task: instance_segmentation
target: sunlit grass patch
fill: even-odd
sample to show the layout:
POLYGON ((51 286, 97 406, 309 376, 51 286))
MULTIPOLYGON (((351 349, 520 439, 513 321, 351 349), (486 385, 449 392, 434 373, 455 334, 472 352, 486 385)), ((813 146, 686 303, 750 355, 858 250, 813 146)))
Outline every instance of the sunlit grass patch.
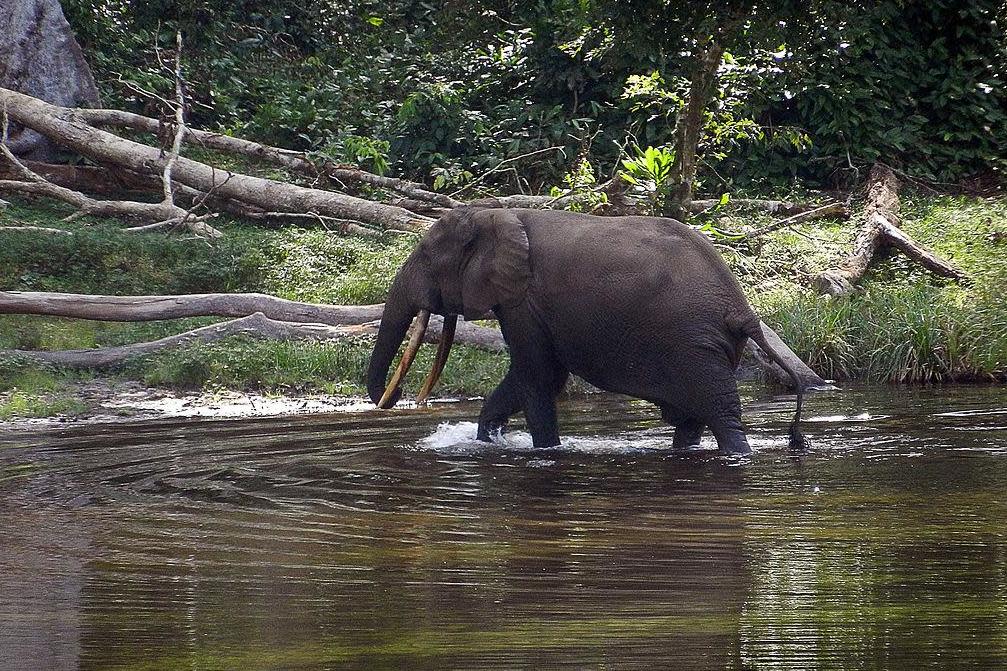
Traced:
MULTIPOLYGON (((370 339, 354 338, 331 342, 258 340, 244 337, 235 337, 214 343, 193 345, 136 359, 125 366, 124 374, 150 385, 190 389, 197 389, 216 386, 249 390, 311 392, 335 394, 362 395, 366 394, 365 375, 373 343, 370 339)), ((497 385, 506 371, 508 360, 505 354, 488 352, 460 345, 455 347, 437 389, 438 393, 485 393, 497 385)), ((413 393, 418 390, 433 361, 435 346, 423 346, 405 382, 407 391, 413 393)))

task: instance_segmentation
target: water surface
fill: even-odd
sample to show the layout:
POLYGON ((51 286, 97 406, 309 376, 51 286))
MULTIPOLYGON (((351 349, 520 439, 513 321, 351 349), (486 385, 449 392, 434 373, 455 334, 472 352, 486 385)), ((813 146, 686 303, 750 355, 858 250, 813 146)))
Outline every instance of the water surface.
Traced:
POLYGON ((606 396, 566 403, 561 410, 564 447, 537 451, 520 431, 489 447, 472 441, 477 404, 436 405, 433 409, 231 421, 195 420, 80 426, 0 434, 0 669, 637 669, 832 669, 1007 668, 1007 387, 867 388, 815 395, 805 407, 811 452, 796 459, 785 448, 792 400, 747 386, 744 415, 756 453, 742 460, 720 457, 711 439, 699 450, 671 453, 671 434, 647 404, 606 396))

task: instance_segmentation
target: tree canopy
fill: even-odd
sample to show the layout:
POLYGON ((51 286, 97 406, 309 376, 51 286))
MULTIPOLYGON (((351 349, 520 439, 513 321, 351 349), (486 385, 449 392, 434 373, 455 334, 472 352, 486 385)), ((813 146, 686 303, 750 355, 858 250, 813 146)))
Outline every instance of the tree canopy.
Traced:
POLYGON ((138 89, 169 93, 174 83, 158 68, 156 45, 170 46, 176 28, 185 33, 193 123, 296 149, 310 149, 381 172, 390 170, 451 190, 511 158, 513 170, 499 170, 493 177, 501 187, 540 189, 578 178, 578 170, 606 177, 649 147, 674 155, 676 126, 690 93, 690 80, 706 47, 715 40, 721 47, 708 100, 704 102, 698 185, 713 194, 755 181, 785 182, 796 177, 824 185, 848 185, 862 179, 867 166, 880 159, 922 178, 946 181, 1004 171, 1007 148, 1007 38, 1002 1, 920 0, 696 3, 667 0, 478 0, 474 2, 399 0, 219 2, 211 0, 64 0, 65 12, 89 56, 108 104, 129 108, 151 105, 138 89), (536 151, 533 161, 516 158, 536 151))

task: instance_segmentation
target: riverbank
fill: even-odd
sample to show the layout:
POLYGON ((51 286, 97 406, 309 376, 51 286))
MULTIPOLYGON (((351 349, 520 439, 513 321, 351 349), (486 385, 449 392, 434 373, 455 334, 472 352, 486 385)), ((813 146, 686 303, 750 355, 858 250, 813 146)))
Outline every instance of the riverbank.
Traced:
MULTIPOLYGON (((860 293, 846 299, 825 299, 810 290, 810 278, 847 255, 858 223, 822 220, 744 243, 716 240, 756 308, 802 358, 826 379, 886 382, 990 381, 1007 379, 1007 307, 1002 298, 1007 281, 1007 199, 935 197, 907 193, 903 201, 903 226, 913 237, 966 270, 972 281, 965 287, 934 277, 900 256, 885 258, 870 272, 860 293)), ((416 241, 413 235, 390 233, 378 239, 349 238, 325 230, 267 229, 223 221, 224 239, 210 242, 174 235, 133 235, 121 233, 112 221, 82 220, 69 225, 59 220, 69 212, 57 204, 16 202, 0 216, 23 223, 73 230, 73 236, 26 232, 0 232, 0 289, 119 294, 155 294, 257 291, 295 300, 350 304, 380 303, 399 264, 416 241)), ((88 416, 98 393, 118 387, 152 389, 188 409, 232 393, 252 404, 280 403, 280 407, 295 407, 304 399, 319 398, 324 405, 364 394, 363 376, 372 343, 365 338, 329 343, 264 341, 238 337, 215 343, 193 345, 137 359, 111 372, 69 371, 0 357, 0 419, 88 416)), ((50 350, 98 347, 150 340, 215 322, 208 318, 132 324, 9 315, 0 316, 0 349, 50 350)), ((437 389, 442 396, 482 395, 494 386, 506 371, 507 355, 458 346, 437 389)), ((770 219, 760 212, 735 211, 727 224, 734 230, 764 226, 770 219)), ((405 384, 407 389, 417 389, 434 353, 425 347, 405 384)))
POLYGON ((366 398, 315 393, 295 395, 270 394, 222 388, 192 391, 150 386, 131 380, 96 378, 87 380, 67 381, 57 389, 25 396, 14 390, 0 394, 0 428, 7 430, 29 429, 65 423, 111 423, 127 421, 193 417, 198 418, 233 419, 339 412, 357 412, 374 408, 366 398))

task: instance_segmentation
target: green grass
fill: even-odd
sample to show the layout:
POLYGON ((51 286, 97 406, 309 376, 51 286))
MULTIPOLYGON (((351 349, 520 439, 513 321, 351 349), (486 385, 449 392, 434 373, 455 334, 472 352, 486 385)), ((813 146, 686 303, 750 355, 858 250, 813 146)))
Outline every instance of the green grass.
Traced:
MULTIPOLYGON (((920 242, 959 265, 973 280, 965 287, 936 277, 897 254, 875 265, 858 293, 843 299, 825 299, 810 290, 810 278, 847 255, 857 222, 818 221, 750 241, 721 247, 756 309, 811 366, 828 378, 910 382, 1007 379, 1007 304, 1001 298, 1007 279, 1007 200, 921 197, 903 193, 903 228, 920 242)), ((224 221, 225 238, 207 243, 180 235, 126 235, 112 221, 82 220, 69 226, 59 220, 69 212, 65 206, 41 200, 35 204, 19 202, 0 214, 0 225, 14 221, 73 229, 74 237, 18 233, 0 233, 0 289, 135 294, 260 291, 296 300, 349 304, 381 302, 399 265, 415 243, 415 236, 389 233, 377 240, 340 236, 321 229, 267 229, 224 221)), ((354 339, 331 343, 260 341, 243 337, 210 344, 197 344, 132 361, 113 374, 154 384, 189 389, 217 387, 268 391, 361 394, 371 342, 354 339)), ((123 324, 43 317, 0 315, 0 349, 55 349, 88 348, 151 340, 214 322, 213 318, 123 324)), ((87 375, 0 360, 0 418, 75 410, 64 394, 68 384, 87 375)), ((492 388, 506 371, 507 356, 461 346, 455 350, 437 390, 443 395, 482 394, 492 388)), ((405 384, 414 393, 429 366, 433 348, 425 347, 405 384)), ((765 225, 773 219, 766 214, 736 213, 730 227, 765 225)))
MULTIPOLYGON (((209 344, 196 344, 167 352, 158 353, 129 362, 124 374, 150 385, 194 389, 216 386, 249 390, 315 392, 334 394, 361 395, 366 394, 365 373, 372 345, 371 340, 353 338, 330 343, 274 341, 236 337, 209 344)), ((440 394, 485 393, 495 386, 506 371, 508 360, 505 354, 486 352, 463 346, 457 346, 437 387, 440 394)), ((405 381, 406 391, 415 394, 432 363, 435 347, 422 347, 405 381)))
POLYGON ((972 280, 967 287, 935 276, 901 255, 890 255, 874 265, 859 291, 848 298, 828 299, 809 289, 810 278, 844 258, 856 227, 834 223, 812 224, 770 237, 753 256, 728 256, 757 310, 799 355, 826 378, 892 382, 986 381, 1007 379, 1007 304, 1001 299, 1007 282, 1007 201, 958 198, 922 198, 909 196, 903 199, 903 228, 919 242, 957 264, 972 280))
POLYGON ((47 417, 59 415, 78 414, 84 411, 86 406, 81 400, 74 398, 67 388, 69 380, 78 376, 71 373, 62 373, 24 361, 6 360, 0 359, 0 421, 18 417, 47 417))

